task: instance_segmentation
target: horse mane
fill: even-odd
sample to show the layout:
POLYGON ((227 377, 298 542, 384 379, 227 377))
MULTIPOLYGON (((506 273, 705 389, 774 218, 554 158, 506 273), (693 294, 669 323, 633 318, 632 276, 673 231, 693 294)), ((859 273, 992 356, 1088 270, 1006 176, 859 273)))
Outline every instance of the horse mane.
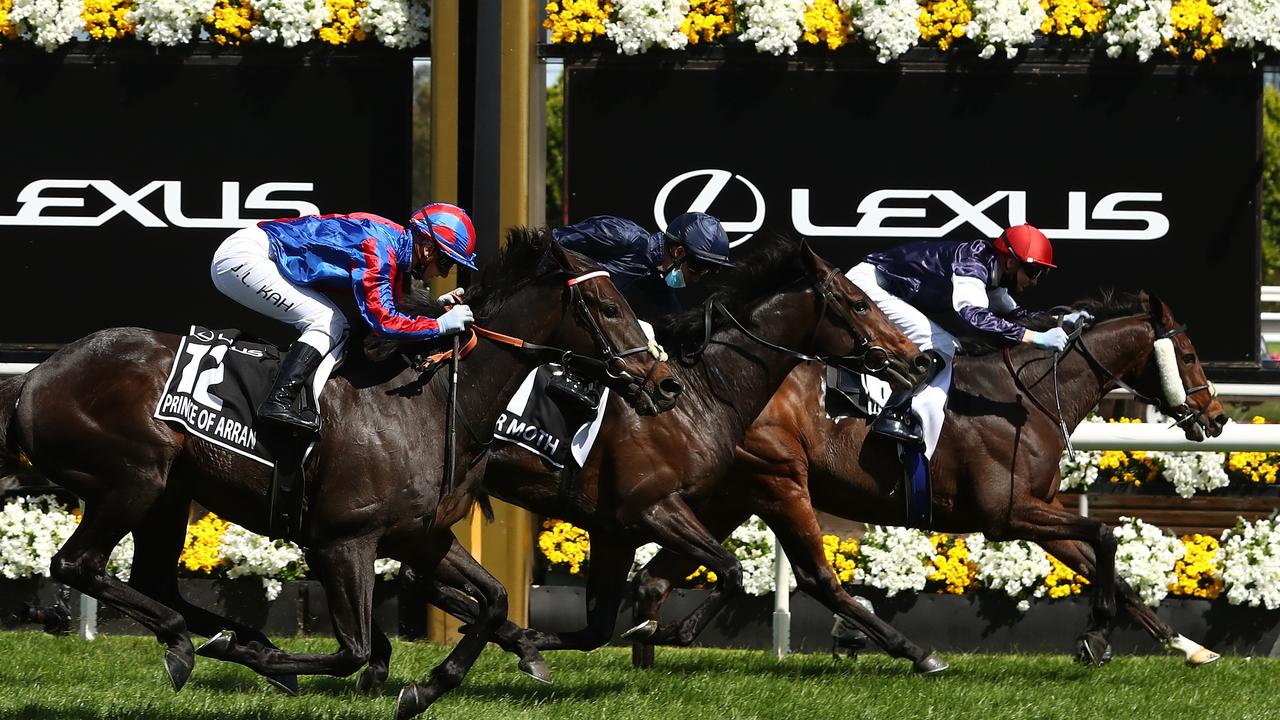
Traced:
MULTIPOLYGON (((509 298, 520 290, 544 276, 543 269, 555 264, 550 252, 553 240, 547 229, 518 226, 508 229, 505 244, 493 259, 485 262, 476 280, 466 291, 466 303, 470 306, 478 324, 483 325, 500 312, 509 298)), ((397 310, 403 314, 439 317, 445 310, 435 299, 426 285, 416 285, 397 300, 397 310)), ((407 342, 382 336, 369 330, 363 341, 366 353, 372 358, 385 358, 407 342)), ((445 344, 440 339, 419 343, 424 350, 442 349, 445 344)))
POLYGON ((1097 321, 1145 314, 1150 312, 1149 295, 1142 291, 1119 291, 1114 288, 1104 288, 1099 290, 1097 296, 1083 298, 1071 304, 1070 308, 1074 310, 1087 310, 1097 321))
MULTIPOLYGON (((709 285, 702 293, 704 299, 691 309, 664 318, 656 328, 659 341, 666 346, 682 350, 700 347, 706 336, 705 309, 708 303, 718 301, 733 315, 740 318, 756 303, 774 295, 809 272, 802 255, 802 240, 786 234, 771 233, 759 237, 734 253, 734 268, 720 270, 708 279, 709 285)), ((728 319, 718 313, 713 316, 712 333, 730 324, 728 319)))

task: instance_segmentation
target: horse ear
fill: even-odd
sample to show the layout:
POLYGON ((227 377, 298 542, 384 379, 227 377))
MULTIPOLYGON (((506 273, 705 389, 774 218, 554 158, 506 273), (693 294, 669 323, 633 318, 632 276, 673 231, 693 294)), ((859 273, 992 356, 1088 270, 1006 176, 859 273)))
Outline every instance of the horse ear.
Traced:
POLYGON ((575 270, 575 265, 568 251, 561 245, 553 240, 547 240, 549 247, 549 253, 556 263, 562 270, 571 271, 575 270))
POLYGON ((821 274, 829 268, 829 264, 819 256, 812 248, 807 239, 802 238, 800 252, 806 267, 815 274, 821 274))

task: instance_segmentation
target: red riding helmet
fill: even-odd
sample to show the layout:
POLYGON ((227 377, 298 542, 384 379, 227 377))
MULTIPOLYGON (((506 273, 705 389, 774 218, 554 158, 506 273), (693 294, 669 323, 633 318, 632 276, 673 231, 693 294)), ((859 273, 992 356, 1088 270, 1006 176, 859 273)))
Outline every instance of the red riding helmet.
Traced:
POLYGON ((996 240, 994 244, 997 251, 1011 256, 1023 263, 1040 265, 1050 268, 1056 268, 1052 261, 1053 257, 1053 250, 1049 240, 1040 230, 1028 224, 1023 224, 1006 229, 996 240))

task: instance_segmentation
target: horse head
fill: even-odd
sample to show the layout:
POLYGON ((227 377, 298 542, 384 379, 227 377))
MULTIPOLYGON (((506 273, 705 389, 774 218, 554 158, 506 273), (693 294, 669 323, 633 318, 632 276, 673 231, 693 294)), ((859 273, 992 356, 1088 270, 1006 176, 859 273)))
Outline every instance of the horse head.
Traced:
POLYGON ((925 378, 932 362, 880 309, 868 296, 842 273, 814 252, 806 241, 800 246, 804 263, 810 274, 816 298, 820 302, 819 319, 813 338, 813 351, 851 369, 877 376, 893 385, 912 388, 925 378))
POLYGON ((500 332, 531 338, 555 347, 524 345, 560 357, 548 357, 605 384, 642 415, 652 415, 673 408, 682 388, 667 364, 659 359, 660 349, 648 340, 629 306, 605 272, 585 257, 564 249, 544 231, 516 227, 510 231, 501 256, 487 266, 480 280, 482 296, 474 305, 478 325, 500 332), (543 313, 548 291, 560 294, 560 313, 543 313))

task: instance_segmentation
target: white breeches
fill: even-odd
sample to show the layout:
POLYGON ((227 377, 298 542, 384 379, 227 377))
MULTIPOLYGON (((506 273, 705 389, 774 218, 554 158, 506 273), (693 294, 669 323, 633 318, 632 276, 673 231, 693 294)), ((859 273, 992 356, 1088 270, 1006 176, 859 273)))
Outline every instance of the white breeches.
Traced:
POLYGON ((348 322, 339 308, 319 291, 295 285, 283 276, 270 254, 269 240, 266 232, 254 225, 237 231, 227 238, 214 253, 211 268, 212 281, 219 291, 254 311, 292 326, 302 333, 298 341, 314 347, 325 358, 316 374, 317 385, 315 396, 319 397, 319 389, 340 358, 348 331, 348 322))
POLYGON ((912 410, 920 419, 925 445, 925 456, 931 458, 942 429, 951 377, 953 360, 957 345, 954 337, 914 307, 883 289, 879 282, 876 267, 862 262, 847 273, 847 277, 874 301, 889 319, 922 350, 935 350, 945 359, 944 366, 925 388, 916 393, 912 400, 912 410))

